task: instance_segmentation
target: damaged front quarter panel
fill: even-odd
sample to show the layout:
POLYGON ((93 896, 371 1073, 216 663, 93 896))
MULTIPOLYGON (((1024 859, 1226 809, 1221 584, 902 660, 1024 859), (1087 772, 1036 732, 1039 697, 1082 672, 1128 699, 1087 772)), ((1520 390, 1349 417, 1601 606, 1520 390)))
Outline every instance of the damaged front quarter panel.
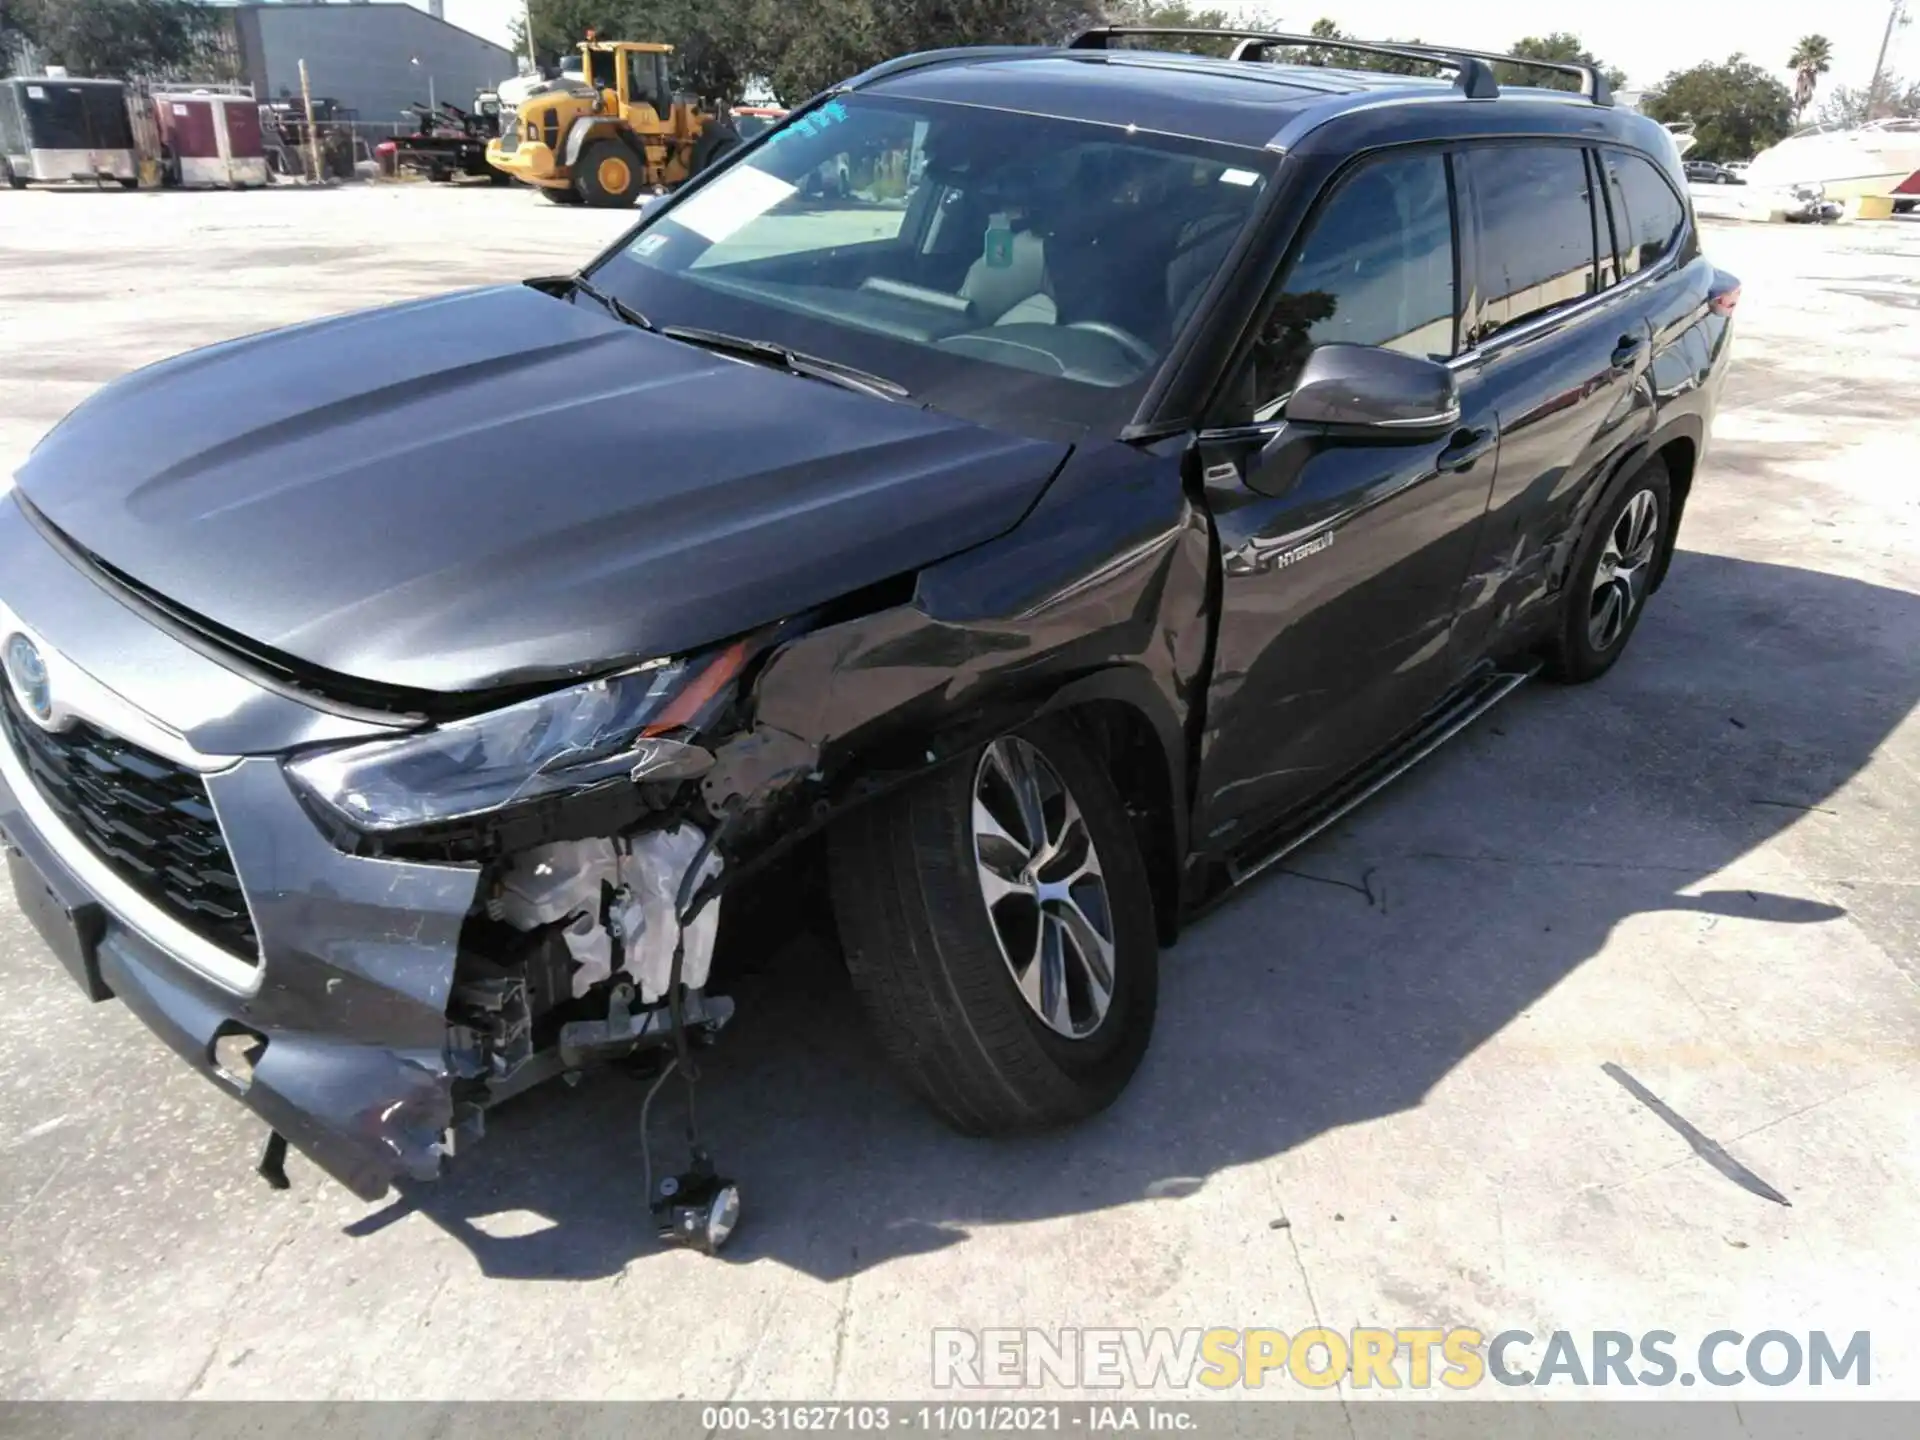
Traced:
MULTIPOLYGON (((1084 707, 1105 717, 1088 733, 1128 737, 1140 750, 1114 754, 1111 768, 1139 822, 1159 898, 1177 897, 1192 737, 1208 651, 1209 528, 1182 488, 1178 458, 1114 445, 1076 453, 1022 524, 997 540, 782 626, 705 742, 715 759, 703 776, 649 774, 632 793, 654 797, 641 807, 590 797, 514 821, 468 858, 437 842, 412 853, 354 854, 314 825, 276 762, 247 760, 208 781, 246 875, 266 960, 260 988, 235 1014, 170 991, 160 971, 115 961, 115 985, 176 1047, 359 1196, 377 1199, 395 1176, 434 1177, 453 1136, 474 1134, 486 1106, 568 1065, 669 1039, 660 1013, 679 920, 667 892, 697 849, 733 880, 864 799, 913 780, 974 744, 1054 708, 1084 707), (267 1040, 244 1084, 212 1062, 215 1042, 235 1024, 267 1040), (587 888, 612 897, 570 935, 583 907, 551 862, 592 861, 596 844, 609 850, 587 888)), ((684 954, 688 1028, 724 1025, 731 1006, 702 994, 716 908, 708 906, 684 954)))
POLYGON ((729 825, 724 851, 737 866, 779 853, 851 805, 914 779, 974 745, 1055 708, 1097 706, 1126 733, 1149 738, 1162 774, 1116 774, 1131 809, 1152 805, 1162 828, 1149 859, 1158 892, 1184 856, 1189 765, 1209 644, 1210 535, 1207 518, 1184 493, 1178 455, 1109 444, 1078 450, 1021 525, 999 539, 917 572, 909 595, 803 634, 773 652, 745 697, 741 730, 715 747, 716 763, 701 782, 707 807, 729 825))

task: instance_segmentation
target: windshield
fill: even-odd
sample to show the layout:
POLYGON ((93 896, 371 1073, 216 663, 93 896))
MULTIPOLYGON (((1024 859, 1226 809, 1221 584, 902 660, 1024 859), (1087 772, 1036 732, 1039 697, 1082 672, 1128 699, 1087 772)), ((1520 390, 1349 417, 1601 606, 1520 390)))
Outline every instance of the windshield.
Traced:
POLYGON ((1023 415, 1114 432, 1126 423, 1171 342, 1256 208, 1278 157, 1261 152, 1094 124, 940 103, 853 96, 835 100, 770 138, 745 158, 650 218, 595 274, 595 282, 663 325, 698 326, 776 343, 890 377, 928 404, 990 423, 1014 425, 1023 415))

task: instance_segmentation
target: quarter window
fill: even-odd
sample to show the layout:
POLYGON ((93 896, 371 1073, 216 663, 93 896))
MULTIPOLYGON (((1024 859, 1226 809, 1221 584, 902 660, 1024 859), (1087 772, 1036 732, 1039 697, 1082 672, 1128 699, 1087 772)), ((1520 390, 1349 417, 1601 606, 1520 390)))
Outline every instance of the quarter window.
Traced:
POLYGON ((1604 164, 1609 181, 1620 270, 1623 278, 1657 266, 1677 249, 1686 224, 1685 210, 1671 187, 1652 163, 1637 155, 1611 151, 1605 153, 1604 164))
POLYGON ((1598 289, 1592 188, 1583 150, 1574 147, 1504 146, 1472 151, 1473 190, 1479 218, 1479 266, 1483 307, 1479 340, 1586 299, 1598 289))
POLYGON ((1435 153, 1372 162, 1342 182, 1316 216, 1294 255, 1243 376, 1242 401, 1257 422, 1279 415, 1309 353, 1322 344, 1345 343, 1375 346, 1442 360, 1452 355, 1455 336, 1455 270, 1451 192, 1447 160, 1435 153))

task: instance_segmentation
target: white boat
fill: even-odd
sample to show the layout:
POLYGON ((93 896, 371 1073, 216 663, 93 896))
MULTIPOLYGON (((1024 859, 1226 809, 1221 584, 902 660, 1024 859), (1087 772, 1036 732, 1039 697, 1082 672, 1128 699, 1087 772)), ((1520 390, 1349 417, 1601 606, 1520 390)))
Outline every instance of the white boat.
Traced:
POLYGON ((1837 201, 1889 195, 1920 169, 1920 118, 1888 118, 1853 127, 1829 124, 1807 126, 1755 157, 1746 175, 1749 185, 1777 191, 1797 192, 1818 187, 1826 200, 1837 201))

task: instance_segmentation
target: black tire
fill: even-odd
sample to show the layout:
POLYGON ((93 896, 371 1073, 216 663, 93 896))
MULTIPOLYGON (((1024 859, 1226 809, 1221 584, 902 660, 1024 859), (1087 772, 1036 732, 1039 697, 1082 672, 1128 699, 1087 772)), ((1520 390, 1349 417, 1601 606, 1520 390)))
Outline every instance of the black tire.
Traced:
MULTIPOLYGON (((1146 871, 1121 800, 1104 770, 1070 722, 1051 718, 976 750, 918 785, 858 810, 834 828, 829 854, 834 905, 852 984, 893 1068, 942 1117, 963 1133, 986 1135, 1034 1131, 1077 1121, 1111 1104, 1136 1070, 1150 1037, 1157 997, 1157 936, 1146 871), (1110 997, 1103 1014, 1074 1039, 1043 1020, 1016 981, 976 871, 975 791, 990 749, 1002 756, 1036 752, 1078 808, 1105 891, 1103 907, 1111 946, 1110 997)), ((1074 1026, 1096 1006, 1084 963, 1061 970, 1056 1016, 1074 1026)), ((1030 964, 1037 967, 1044 922, 1034 906, 1030 964)), ((1031 898, 1004 897, 994 915, 1011 917, 1031 898)), ((1057 794, 1046 802, 1045 829, 1066 811, 1057 794)), ((1055 953, 1068 944, 1069 926, 1055 931, 1055 953)), ((1070 860, 1078 847, 1064 846, 1057 855, 1070 860)))
POLYGON ((566 206, 573 206, 582 204, 581 196, 572 188, 543 187, 539 187, 539 193, 550 203, 566 206))
POLYGON ((1672 512, 1669 475, 1665 463, 1656 456, 1615 490, 1585 534, 1568 577, 1558 629, 1545 654, 1545 674, 1562 683, 1586 683, 1606 673, 1624 652, 1646 608, 1646 602, 1660 578, 1668 544, 1672 512), (1625 604, 1627 594, 1633 598, 1616 624, 1606 623, 1606 601, 1602 587, 1620 591, 1614 603, 1625 604), (1652 514, 1651 530, 1643 529, 1637 514, 1644 506, 1641 496, 1651 496, 1652 514), (1630 568, 1609 558, 1610 549, 1623 561, 1640 556, 1630 568))
POLYGON ((575 189, 585 204, 595 208, 626 208, 635 204, 645 186, 646 168, 644 160, 629 146, 615 139, 603 139, 587 144, 574 167, 575 189))
POLYGON ((709 124, 695 142, 690 160, 689 179, 697 176, 726 157, 743 143, 737 133, 717 124, 709 124))
POLYGON ((10 163, 4 156, 0 156, 0 180, 4 181, 7 187, 12 190, 24 190, 28 184, 28 180, 17 175, 13 170, 10 163))

